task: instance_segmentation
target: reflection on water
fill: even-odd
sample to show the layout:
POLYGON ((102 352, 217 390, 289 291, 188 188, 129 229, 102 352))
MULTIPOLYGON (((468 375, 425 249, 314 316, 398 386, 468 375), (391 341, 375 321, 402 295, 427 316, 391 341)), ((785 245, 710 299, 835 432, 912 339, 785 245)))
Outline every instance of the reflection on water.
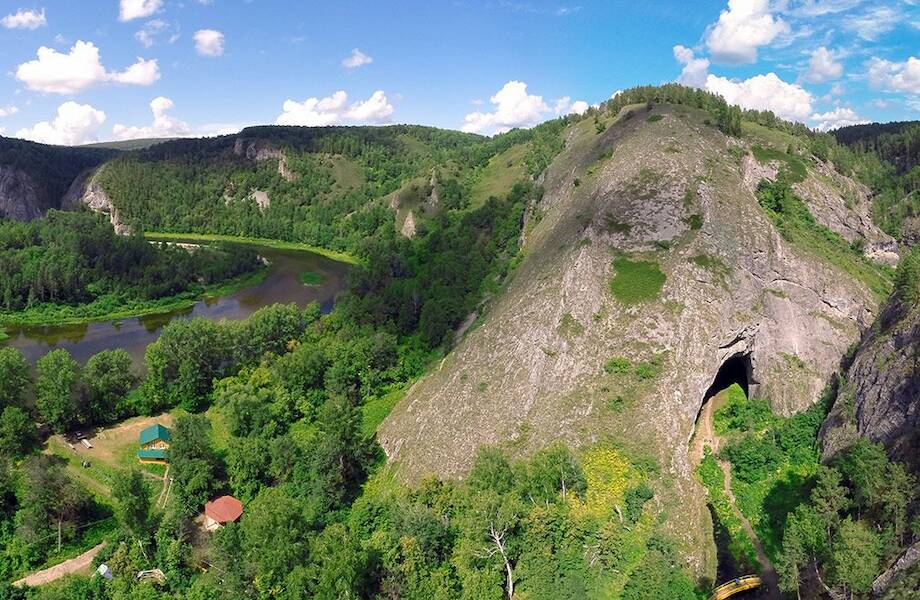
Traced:
POLYGON ((186 308, 168 313, 111 321, 62 326, 39 326, 6 328, 10 338, 6 344, 19 349, 31 364, 50 351, 59 348, 67 349, 79 363, 83 363, 91 356, 103 350, 121 348, 125 349, 137 363, 141 362, 147 345, 156 340, 164 326, 174 319, 204 318, 238 320, 244 319, 261 307, 276 303, 296 303, 303 307, 313 301, 319 302, 324 313, 330 311, 334 303, 335 296, 344 286, 349 265, 310 252, 279 250, 258 246, 257 251, 271 263, 269 274, 262 283, 227 296, 206 299, 186 308), (317 286, 304 286, 299 278, 304 271, 312 271, 322 275, 322 283, 317 286))

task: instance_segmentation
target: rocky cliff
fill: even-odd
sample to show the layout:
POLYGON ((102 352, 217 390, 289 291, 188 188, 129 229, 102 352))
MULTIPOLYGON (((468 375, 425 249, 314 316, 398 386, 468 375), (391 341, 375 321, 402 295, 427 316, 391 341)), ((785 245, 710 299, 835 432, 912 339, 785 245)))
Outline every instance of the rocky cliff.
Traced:
POLYGON ((74 180, 63 199, 61 207, 65 209, 71 209, 83 205, 92 210, 107 215, 116 233, 120 235, 130 235, 131 227, 121 218, 120 214, 109 197, 98 182, 98 176, 104 166, 97 170, 92 170, 84 172, 74 180))
MULTIPOLYGON (((715 568, 703 558, 712 543, 703 495, 693 476, 687 446, 706 392, 729 359, 743 358, 752 390, 770 400, 777 413, 789 414, 813 404, 838 366, 840 357, 874 319, 879 295, 824 258, 783 238, 767 218, 750 184, 770 175, 748 156, 749 145, 767 143, 749 132, 742 141, 727 137, 706 122, 706 115, 689 107, 660 107, 650 113, 636 107, 617 116, 604 115, 606 130, 585 119, 566 130, 565 147, 541 178, 545 192, 523 244, 524 258, 508 285, 483 318, 433 372, 414 386, 378 430, 378 439, 404 479, 417 479, 429 473, 462 477, 479 445, 498 444, 523 455, 559 438, 579 448, 611 437, 625 446, 654 455, 666 474, 658 497, 695 570, 702 573, 715 568), (625 377, 604 366, 613 357, 626 360, 642 377, 625 377)), ((827 184, 824 203, 833 205, 833 215, 855 232, 868 227, 827 184)), ((805 185, 820 175, 810 165, 805 185)))
POLYGON ((17 139, 0 137, 0 217, 18 220, 29 220, 39 217, 52 208, 61 208, 66 191, 80 175, 88 169, 97 165, 115 154, 113 150, 93 148, 73 148, 44 145, 17 139))
POLYGON ((920 305, 896 292, 885 305, 876 323, 864 336, 843 379, 836 401, 821 431, 824 455, 828 459, 851 444, 860 436, 885 445, 892 458, 906 463, 915 472, 920 472, 920 339, 920 305))

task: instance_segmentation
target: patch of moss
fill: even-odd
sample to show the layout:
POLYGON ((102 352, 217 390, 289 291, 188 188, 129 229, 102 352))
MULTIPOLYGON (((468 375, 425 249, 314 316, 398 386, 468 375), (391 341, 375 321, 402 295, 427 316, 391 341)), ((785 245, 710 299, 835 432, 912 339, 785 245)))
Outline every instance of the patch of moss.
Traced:
POLYGON ((569 312, 563 315, 557 328, 557 332, 562 336, 567 338, 581 336, 584 332, 584 326, 573 317, 569 312))
POLYGON ((647 118, 647 122, 651 123, 660 121, 664 118, 663 115, 657 114, 653 115, 652 115, 647 118))
POLYGON ((604 365, 605 372, 612 374, 625 374, 630 372, 632 368, 632 363, 626 357, 616 356, 608 360, 604 365))
POLYGON ((658 261, 646 260, 633 260, 622 256, 614 259, 613 264, 615 273, 610 282, 610 289, 613 296, 623 304, 632 305, 641 303, 658 298, 667 276, 661 271, 658 261))
POLYGON ((686 222, 692 231, 698 230, 702 228, 703 222, 703 217, 699 214, 693 214, 686 218, 686 222))
POLYGON ((605 218, 605 225, 608 232, 613 233, 621 233, 619 234, 629 235, 632 225, 628 223, 620 221, 613 215, 607 215, 605 218))

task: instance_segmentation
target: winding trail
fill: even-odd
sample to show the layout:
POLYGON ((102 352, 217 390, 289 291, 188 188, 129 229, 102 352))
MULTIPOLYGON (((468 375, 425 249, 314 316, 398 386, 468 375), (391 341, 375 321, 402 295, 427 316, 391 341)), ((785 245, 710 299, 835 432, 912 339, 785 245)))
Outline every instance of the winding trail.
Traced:
MULTIPOLYGON (((766 588, 766 593, 760 597, 778 600, 781 598, 778 586, 778 576, 774 566, 766 554, 758 537, 748 520, 738 507, 735 496, 732 491, 732 479, 731 464, 717 458, 717 461, 724 474, 724 490, 735 512, 740 519, 743 528, 752 541, 758 561, 761 567, 761 576, 766 588)), ((721 445, 721 438, 716 434, 713 423, 715 413, 724 403, 727 397, 724 389, 708 400, 701 409, 691 447, 690 454, 692 464, 699 465, 703 458, 706 446, 712 449, 713 454, 717 457, 721 445)))

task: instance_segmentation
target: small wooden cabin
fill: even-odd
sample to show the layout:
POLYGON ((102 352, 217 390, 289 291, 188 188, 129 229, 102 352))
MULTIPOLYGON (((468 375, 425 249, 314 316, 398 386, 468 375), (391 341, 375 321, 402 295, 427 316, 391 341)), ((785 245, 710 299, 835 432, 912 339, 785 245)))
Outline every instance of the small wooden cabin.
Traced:
POLYGON ((204 511, 204 521, 206 530, 210 531, 214 531, 227 523, 237 521, 243 513, 243 507, 241 502, 232 496, 225 495, 218 498, 205 504, 204 511))
POLYGON ((171 438, 169 430, 161 424, 157 423, 141 431, 139 438, 140 449, 137 454, 140 463, 147 464, 168 464, 167 453, 171 442, 171 438))

